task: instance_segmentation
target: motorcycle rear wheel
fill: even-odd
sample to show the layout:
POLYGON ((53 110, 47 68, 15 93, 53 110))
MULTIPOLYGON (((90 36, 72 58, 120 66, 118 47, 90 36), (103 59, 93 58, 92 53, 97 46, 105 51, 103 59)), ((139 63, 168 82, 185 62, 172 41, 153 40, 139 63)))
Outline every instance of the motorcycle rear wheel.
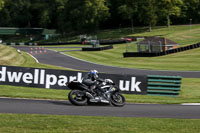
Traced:
POLYGON ((75 105, 82 106, 87 104, 87 98, 83 92, 79 90, 73 90, 68 94, 68 98, 71 103, 75 105))
POLYGON ((122 94, 118 93, 113 93, 115 94, 111 94, 111 104, 115 106, 121 107, 125 105, 126 103, 125 98, 122 94))

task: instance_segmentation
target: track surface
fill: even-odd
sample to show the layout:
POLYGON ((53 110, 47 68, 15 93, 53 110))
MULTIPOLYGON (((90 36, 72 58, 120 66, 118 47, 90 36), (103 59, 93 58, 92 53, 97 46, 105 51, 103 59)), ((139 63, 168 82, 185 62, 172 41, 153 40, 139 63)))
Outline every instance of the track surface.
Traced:
POLYGON ((200 106, 191 106, 175 105, 171 105, 149 104, 130 104, 123 106, 125 107, 102 106, 97 106, 93 105, 89 106, 75 106, 66 101, 54 101, 42 100, 14 99, 0 98, 0 113, 8 113, 29 114, 38 114, 71 115, 92 116, 104 116, 125 117, 144 117, 165 118, 174 118, 195 119, 200 119, 200 106))
MULTIPOLYGON (((59 101, 37 100, 27 100, 0 98, 0 113, 12 113, 43 114, 69 115, 95 116, 105 116, 128 117, 143 117, 166 118, 179 118, 196 119, 200 119, 200 106, 194 106, 172 105, 148 104, 129 104, 123 107, 103 106, 75 106, 66 101, 59 101)), ((54 65, 87 71, 92 69, 96 69, 102 72, 117 74, 134 74, 147 75, 151 74, 156 75, 177 75, 185 77, 190 77, 200 78, 200 72, 189 72, 167 71, 159 71, 145 70, 124 68, 114 67, 95 64, 79 60, 64 54, 54 51, 47 50, 47 54, 33 54, 34 57, 41 63, 49 64, 54 65)), ((19 49, 30 53, 30 47, 16 47, 19 49)))
MULTIPOLYGON (((107 73, 116 74, 122 74, 149 75, 165 75, 176 76, 180 76, 188 78, 200 78, 200 71, 187 71, 189 72, 183 71, 164 71, 152 70, 138 69, 124 68, 108 66, 96 64, 80 60, 59 52, 53 51, 48 49, 46 54, 34 54, 33 52, 33 56, 41 63, 59 66, 75 69, 80 70, 88 71, 94 69, 98 70, 98 71, 107 73)), ((30 47, 24 47, 16 46, 15 48, 28 52, 30 52, 30 47)))

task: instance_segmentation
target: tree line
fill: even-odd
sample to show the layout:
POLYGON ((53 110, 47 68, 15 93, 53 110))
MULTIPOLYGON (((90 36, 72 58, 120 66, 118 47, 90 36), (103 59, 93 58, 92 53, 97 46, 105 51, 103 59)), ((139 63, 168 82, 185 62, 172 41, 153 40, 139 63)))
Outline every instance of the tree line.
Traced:
POLYGON ((126 27, 143 26, 149 26, 149 30, 151 31, 151 27, 158 25, 165 25, 170 28, 170 24, 180 24, 199 23, 200 21, 200 1, 198 0, 14 0, 0 0, 0 27, 41 27, 51 29, 57 29, 61 33, 68 33, 87 32, 94 31, 99 29, 112 28, 116 28, 120 26, 126 27))

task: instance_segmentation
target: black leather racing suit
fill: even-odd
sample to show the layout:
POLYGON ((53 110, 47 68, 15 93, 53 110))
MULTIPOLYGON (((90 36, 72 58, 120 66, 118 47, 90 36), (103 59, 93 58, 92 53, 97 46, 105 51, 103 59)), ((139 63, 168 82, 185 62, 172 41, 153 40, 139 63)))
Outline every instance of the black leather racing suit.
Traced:
POLYGON ((100 87, 99 81, 104 81, 102 79, 98 78, 98 76, 97 75, 93 75, 89 73, 85 75, 82 80, 82 83, 88 86, 93 93, 95 89, 96 91, 98 96, 102 96, 103 91, 100 87))

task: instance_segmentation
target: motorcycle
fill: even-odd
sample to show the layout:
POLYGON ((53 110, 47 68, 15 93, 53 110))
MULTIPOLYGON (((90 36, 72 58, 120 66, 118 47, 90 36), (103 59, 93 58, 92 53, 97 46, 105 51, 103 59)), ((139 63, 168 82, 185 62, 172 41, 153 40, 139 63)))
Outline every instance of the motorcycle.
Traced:
POLYGON ((102 97, 98 96, 96 91, 99 91, 96 89, 93 90, 95 91, 91 91, 91 89, 89 89, 89 87, 84 84, 80 83, 82 82, 75 81, 69 82, 67 85, 70 90, 71 88, 71 90, 68 95, 68 98, 69 100, 72 104, 81 106, 86 105, 92 103, 103 103, 110 104, 112 105, 121 107, 125 105, 125 98, 120 92, 120 91, 119 87, 115 85, 111 79, 108 79, 104 80, 99 80, 98 83, 100 88, 101 86, 101 90, 104 90, 103 95, 102 97))

